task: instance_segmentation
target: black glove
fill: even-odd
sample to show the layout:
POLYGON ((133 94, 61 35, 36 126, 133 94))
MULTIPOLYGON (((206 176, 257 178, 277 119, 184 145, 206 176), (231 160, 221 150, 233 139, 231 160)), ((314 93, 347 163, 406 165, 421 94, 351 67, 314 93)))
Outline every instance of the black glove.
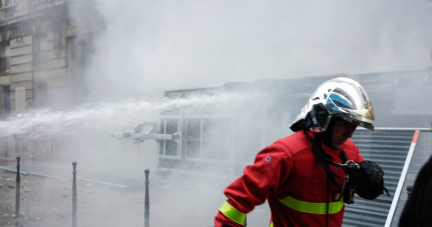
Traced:
POLYGON ((376 184, 380 184, 383 180, 384 173, 382 169, 379 165, 374 162, 368 161, 364 161, 360 163, 359 164, 361 168, 360 169, 366 176, 366 180, 371 183, 376 184))
POLYGON ((361 166, 360 171, 355 174, 352 178, 353 182, 352 183, 356 186, 356 190, 357 194, 361 197, 369 200, 374 199, 380 195, 385 191, 389 195, 388 191, 384 186, 384 172, 380 166, 374 162, 370 161, 364 161, 358 164, 361 166))

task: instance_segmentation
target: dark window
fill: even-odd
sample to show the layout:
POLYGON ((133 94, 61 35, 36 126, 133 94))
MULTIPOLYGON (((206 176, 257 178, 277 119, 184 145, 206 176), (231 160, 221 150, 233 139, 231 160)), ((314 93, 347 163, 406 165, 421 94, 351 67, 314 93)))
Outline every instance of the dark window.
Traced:
POLYGON ((9 117, 10 115, 10 86, 3 86, 4 96, 4 115, 5 117, 9 117))
POLYGON ((10 58, 9 56, 7 57, 0 57, 0 73, 4 73, 9 71, 10 65, 10 58))

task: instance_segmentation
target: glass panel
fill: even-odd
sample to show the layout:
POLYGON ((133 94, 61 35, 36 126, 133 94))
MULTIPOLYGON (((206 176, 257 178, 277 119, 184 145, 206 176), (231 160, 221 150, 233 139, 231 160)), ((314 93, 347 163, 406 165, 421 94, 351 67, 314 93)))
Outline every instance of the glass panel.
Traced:
POLYGON ((172 156, 177 156, 177 149, 178 143, 173 141, 165 141, 166 145, 166 148, 165 155, 172 156))
POLYGON ((166 119, 166 134, 172 134, 178 132, 178 119, 166 119))
POLYGON ((199 140, 200 138, 200 119, 195 119, 191 118, 193 119, 187 119, 187 123, 186 128, 187 126, 186 133, 183 138, 188 139, 195 139, 199 140))

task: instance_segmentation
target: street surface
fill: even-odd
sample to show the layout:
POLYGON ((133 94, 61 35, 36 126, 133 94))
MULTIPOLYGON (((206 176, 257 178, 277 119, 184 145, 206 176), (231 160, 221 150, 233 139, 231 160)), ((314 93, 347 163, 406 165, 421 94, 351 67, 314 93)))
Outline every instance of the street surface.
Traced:
MULTIPOLYGON (((161 175, 150 175, 150 226, 155 227, 174 226, 178 227, 213 226, 213 219, 219 207, 225 199, 223 189, 230 181, 226 180, 178 175, 165 176, 161 175)), ((144 220, 144 186, 126 190, 88 182, 78 181, 77 187, 78 193, 78 203, 77 222, 80 227, 109 226, 143 226, 144 220)), ((53 226, 57 227, 72 226, 72 168, 70 168, 70 180, 59 180, 29 175, 21 175, 21 179, 20 224, 26 227, 42 227, 53 226)), ((15 215, 16 173, 0 169, 0 226, 15 226, 15 215)), ((248 226, 267 226, 269 221, 269 212, 266 204, 256 208, 248 217, 248 226)), ((77 175, 81 174, 79 168, 77 175)))

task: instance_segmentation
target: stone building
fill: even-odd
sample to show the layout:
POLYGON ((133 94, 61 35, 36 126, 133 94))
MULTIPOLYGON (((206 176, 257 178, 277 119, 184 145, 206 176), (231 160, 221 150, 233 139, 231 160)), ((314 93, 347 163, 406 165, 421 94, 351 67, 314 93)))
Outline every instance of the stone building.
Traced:
MULTIPOLYGON (((0 0, 0 119, 2 119, 24 112, 30 107, 62 106, 72 102, 77 102, 86 92, 83 83, 83 70, 87 48, 91 38, 91 31, 79 37, 76 33, 77 27, 72 25, 69 10, 78 1, 70 0, 0 0)), ((82 29, 87 32, 93 29, 82 29)))

